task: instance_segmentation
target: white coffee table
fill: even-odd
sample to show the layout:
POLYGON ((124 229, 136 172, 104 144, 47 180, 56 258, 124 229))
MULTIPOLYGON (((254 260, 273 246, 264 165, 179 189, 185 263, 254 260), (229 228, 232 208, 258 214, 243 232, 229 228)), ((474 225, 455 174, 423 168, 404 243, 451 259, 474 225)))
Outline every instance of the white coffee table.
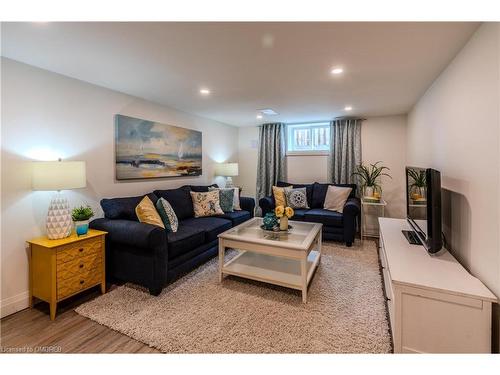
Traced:
POLYGON ((288 221, 292 228, 288 234, 277 234, 260 229, 262 218, 254 218, 224 232, 219 235, 219 281, 223 282, 223 275, 232 275, 295 289, 301 290, 303 303, 307 303, 307 288, 320 261, 321 252, 322 224, 293 221, 288 221), (224 261, 226 247, 238 250, 239 254, 227 262, 224 261))

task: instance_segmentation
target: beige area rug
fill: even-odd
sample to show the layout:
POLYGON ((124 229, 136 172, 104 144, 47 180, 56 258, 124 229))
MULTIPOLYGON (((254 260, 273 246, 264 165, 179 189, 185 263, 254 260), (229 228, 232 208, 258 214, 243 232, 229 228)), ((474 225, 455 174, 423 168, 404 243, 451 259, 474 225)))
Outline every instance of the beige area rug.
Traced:
POLYGON ((99 323, 167 353, 389 353, 392 349, 375 242, 365 241, 363 245, 358 242, 350 248, 329 242, 324 242, 321 262, 309 288, 307 304, 301 303, 301 292, 234 277, 227 277, 219 285, 217 271, 217 258, 213 259, 169 286, 157 297, 150 296, 146 291, 132 285, 121 286, 108 293, 78 307, 76 312, 99 323))

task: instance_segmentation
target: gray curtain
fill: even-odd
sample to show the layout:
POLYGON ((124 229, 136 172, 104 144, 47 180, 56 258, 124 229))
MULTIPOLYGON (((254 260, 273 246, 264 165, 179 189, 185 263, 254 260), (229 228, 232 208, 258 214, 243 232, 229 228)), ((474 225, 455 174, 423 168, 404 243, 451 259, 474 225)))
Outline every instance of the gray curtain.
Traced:
POLYGON ((286 181, 286 148, 285 144, 286 132, 285 124, 281 123, 273 123, 260 126, 259 131, 259 146, 257 172, 257 182, 256 186, 257 208, 258 206, 258 201, 265 196, 271 195, 272 191, 272 186, 276 184, 278 180, 286 181))
POLYGON ((328 180, 335 183, 357 183, 357 179, 352 176, 356 166, 361 163, 361 119, 350 119, 345 118, 341 119, 336 119, 330 123, 330 144, 331 150, 328 162, 328 180))

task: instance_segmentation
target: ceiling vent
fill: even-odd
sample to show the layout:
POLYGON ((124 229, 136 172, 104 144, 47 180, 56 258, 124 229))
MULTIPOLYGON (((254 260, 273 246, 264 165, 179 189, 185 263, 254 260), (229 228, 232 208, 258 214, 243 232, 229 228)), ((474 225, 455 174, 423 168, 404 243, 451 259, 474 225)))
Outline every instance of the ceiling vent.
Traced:
POLYGON ((272 109, 268 108, 263 109, 257 110, 263 114, 267 115, 268 116, 273 116, 278 115, 278 113, 272 109))

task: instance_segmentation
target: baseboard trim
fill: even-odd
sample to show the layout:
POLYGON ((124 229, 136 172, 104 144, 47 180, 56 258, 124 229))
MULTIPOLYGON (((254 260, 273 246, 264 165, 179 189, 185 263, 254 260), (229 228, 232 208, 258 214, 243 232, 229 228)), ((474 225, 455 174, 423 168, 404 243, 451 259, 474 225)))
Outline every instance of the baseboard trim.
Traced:
POLYGON ((3 318, 7 316, 15 313, 29 307, 29 292, 27 291, 7 298, 0 301, 0 318, 3 318))

